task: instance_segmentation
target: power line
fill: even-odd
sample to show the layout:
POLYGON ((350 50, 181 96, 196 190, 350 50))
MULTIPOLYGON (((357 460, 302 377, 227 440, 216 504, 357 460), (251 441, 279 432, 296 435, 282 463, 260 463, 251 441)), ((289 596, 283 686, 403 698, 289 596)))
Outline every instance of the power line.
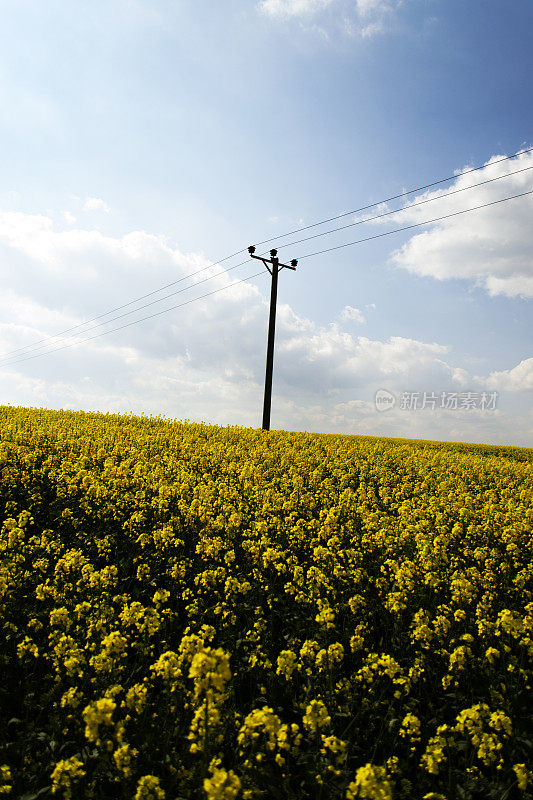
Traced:
MULTIPOLYGON (((243 265, 250 262, 247 260, 227 269, 209 276, 188 286, 170 293, 158 299, 149 302, 124 313, 111 318, 100 324, 105 325, 135 313, 186 291, 210 280, 214 278, 226 275, 229 272, 243 265)), ((50 339, 58 338, 72 330, 91 323, 88 322, 74 327, 63 332, 42 340, 43 344, 35 343, 9 352, 0 358, 0 367, 3 366, 6 358, 10 361, 10 355, 21 351, 30 352, 35 349, 40 350, 47 347, 50 339)), ((97 326, 95 325, 87 330, 83 331, 84 334, 91 331, 97 326)), ((71 334, 68 338, 72 338, 71 334)))
POLYGON ((291 235, 343 218, 352 214, 358 213, 391 201, 405 197, 405 196, 440 184, 448 181, 456 179, 470 173, 485 169, 502 162, 510 160, 520 155, 533 151, 533 146, 519 151, 511 155, 500 158, 487 164, 481 165, 430 183, 375 202, 371 204, 361 207, 355 209, 309 225, 298 228, 286 233, 275 236, 257 243, 257 246, 263 245, 287 236, 291 235))
MULTIPOLYGON (((533 189, 525 192, 460 211, 450 213, 445 215, 378 234, 358 240, 300 256, 297 261, 311 257, 387 236, 440 221, 522 197, 533 194, 533 189)), ((172 310, 183 307, 199 300, 236 285, 233 283, 204 294, 198 297, 130 322, 113 329, 107 330, 73 343, 64 345, 49 351, 13 360, 1 366, 9 366, 66 349, 124 329, 131 326, 167 313, 172 310)), ((237 282, 245 282, 264 274, 262 271, 241 279, 237 279, 237 282)))
MULTIPOLYGON (((85 328, 84 334, 94 328, 92 324, 114 312, 111 310, 94 318, 28 345, 7 352, 0 359, 0 367, 4 361, 17 353, 25 353, 46 348, 52 339, 58 338, 81 328, 85 328), (87 328, 90 324, 91 328, 87 328)), ((124 313, 105 320, 101 324, 105 325, 158 303, 216 277, 221 276, 249 262, 243 261, 223 271, 210 276, 196 283, 144 304, 124 313)), ((450 191, 436 197, 429 198, 410 204, 407 208, 411 208, 432 202, 519 174, 531 170, 533 166, 529 166, 504 175, 499 176, 459 189, 450 191)), ((400 208, 369 217, 358 221, 291 242, 285 244, 284 246, 290 246, 325 236, 402 212, 405 208, 400 208)), ((154 295, 170 286, 175 285, 233 257, 243 251, 239 251, 230 256, 170 283, 139 298, 116 308, 115 310, 120 310, 136 303, 140 300, 154 295)))
MULTIPOLYGON (((24 346, 5 353, 3 357, 6 357, 21 351, 31 349, 42 343, 46 343, 51 339, 57 338, 73 331, 77 330, 101 319, 113 313, 136 303, 168 288, 203 272, 215 266, 219 265, 241 253, 247 252, 243 249, 210 264, 188 275, 164 285, 162 287, 140 296, 128 302, 76 325, 59 332, 53 335, 47 336, 29 345, 24 346)), ((226 271, 226 272, 250 262, 246 260, 226 271)), ((131 313, 141 309, 134 309, 131 313)), ((109 322, 114 320, 107 320, 109 322)))
MULTIPOLYGON (((108 311, 89 319, 84 322, 70 327, 56 334, 42 338, 31 344, 20 347, 10 351, 4 354, 3 359, 22 352, 29 352, 39 345, 47 343, 52 339, 57 338, 85 327, 114 313, 137 303, 162 291, 169 287, 180 283, 226 261, 247 251, 243 249, 216 261, 188 275, 170 282, 152 291, 131 300, 108 311)), ((432 187, 457 178, 463 175, 482 170, 502 162, 510 160, 520 155, 533 151, 533 146, 519 151, 511 155, 500 158, 488 164, 481 165, 433 182, 420 187, 415 188, 365 206, 335 216, 276 236, 258 243, 258 246, 299 232, 302 232, 338 219, 373 208, 387 202, 404 197, 415 192, 432 187)), ((333 233, 337 230, 340 230, 390 214, 398 212, 396 211, 381 215, 365 220, 335 229, 321 234, 317 234, 317 236, 326 235, 333 233)), ((249 262, 244 261, 229 269, 235 269, 249 262)), ((306 238, 294 243, 300 243, 316 236, 306 238)), ((101 324, 106 324, 120 317, 117 317, 101 324)), ((458 191, 463 191, 472 186, 458 191)), ((161 301, 168 298, 160 298, 161 301)), ((137 310, 142 309, 134 309, 133 313, 137 310)), ((419 203, 429 202, 429 200, 419 203)), ((289 246, 288 242, 285 246, 289 246)))
POLYGON ((12 366, 21 362, 47 355, 82 344, 112 333, 119 331, 136 324, 162 315, 176 309, 181 308, 199 300, 203 299, 221 291, 234 287, 238 283, 248 281, 265 273, 262 271, 241 279, 236 279, 236 282, 209 292, 200 296, 162 310, 125 324, 113 329, 101 332, 90 337, 61 346, 43 353, 39 353, 14 360, 7 364, 1 366, 12 366))
POLYGON ((456 216, 491 206, 528 195, 533 194, 533 190, 521 193, 460 211, 452 213, 421 222, 402 227, 358 240, 311 253, 298 257, 299 261, 305 258, 309 258, 318 255, 383 237, 414 228, 426 225, 456 216))
POLYGON ((389 211, 342 226, 283 244, 282 247, 287 247, 341 231, 385 217, 400 213, 405 210, 439 200, 481 186, 533 169, 533 165, 510 173, 490 179, 459 189, 450 191, 436 197, 427 198, 421 201, 415 202, 401 208, 389 211))

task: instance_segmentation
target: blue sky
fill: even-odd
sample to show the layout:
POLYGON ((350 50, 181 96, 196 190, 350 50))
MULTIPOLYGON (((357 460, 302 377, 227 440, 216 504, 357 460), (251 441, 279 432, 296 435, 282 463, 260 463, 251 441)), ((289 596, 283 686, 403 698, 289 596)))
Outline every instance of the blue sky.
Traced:
MULTIPOLYGON (((91 4, 0 0, 0 151, 3 159, 0 186, 0 352, 9 353, 190 273, 251 243, 373 202, 533 145, 531 89, 533 5, 525 0, 513 3, 428 0, 273 0, 224 3, 110 0, 91 4)), ((531 195, 450 221, 301 261, 296 274, 282 273, 272 427, 533 444, 531 299, 533 295, 531 195), (395 393, 419 391, 499 391, 496 412, 394 410, 378 415, 372 399, 380 387, 395 393)), ((265 277, 174 312, 115 334, 28 361, 0 360, 1 403, 164 413, 168 416, 256 426, 260 423, 268 290, 265 277)), ((533 169, 416 209, 407 207, 399 216, 279 251, 288 258, 533 189, 533 169)), ((531 154, 455 181, 452 189, 533 165, 531 154)), ((197 294, 256 271, 254 264, 211 279, 197 294)), ((420 193, 388 207, 408 206, 420 193)))

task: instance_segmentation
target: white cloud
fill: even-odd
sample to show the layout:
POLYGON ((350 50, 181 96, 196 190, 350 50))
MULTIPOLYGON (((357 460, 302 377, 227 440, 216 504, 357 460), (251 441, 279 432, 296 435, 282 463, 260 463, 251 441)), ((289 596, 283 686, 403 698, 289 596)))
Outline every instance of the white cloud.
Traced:
MULTIPOLYGON (((428 229, 415 235, 393 255, 393 263, 416 274, 443 280, 454 278, 471 280, 492 295, 499 295, 533 297, 533 244, 531 222, 533 211, 533 193, 519 198, 462 214, 431 224, 428 229)), ((533 190, 533 153, 521 153, 516 159, 498 163, 486 170, 465 174, 459 174, 449 187, 425 193, 417 197, 400 212, 387 220, 399 226, 416 223, 494 202, 507 197, 533 190), (446 192, 472 186, 483 181, 500 176, 510 176, 446 197, 446 192), (412 204, 430 198, 436 198, 434 202, 416 207, 412 204), (517 174, 510 174, 525 168, 532 168, 517 174)), ((502 156, 494 156, 486 164, 490 164, 502 156)))
POLYGON ((103 199, 95 197, 87 197, 85 201, 83 206, 83 210, 87 211, 91 211, 100 210, 109 213, 110 209, 103 199))
POLYGON ((529 358, 522 361, 515 367, 509 370, 497 371, 491 372, 487 382, 488 387, 492 389, 512 391, 518 392, 522 391, 533 390, 533 358, 529 358))
POLYGON ((288 429, 322 432, 422 439, 501 444, 515 444, 520 446, 533 441, 533 413, 516 416, 499 410, 488 412, 477 410, 458 410, 452 413, 446 410, 419 410, 415 411, 401 410, 398 406, 385 413, 377 413, 373 401, 350 400, 331 404, 327 409, 321 404, 301 404, 280 396, 276 401, 288 429))
POLYGON ((269 16, 283 18, 305 16, 310 16, 324 9, 336 0, 261 0, 260 7, 263 12, 269 16))
MULTIPOLYGON (((0 390, 4 401, 27 405, 157 413, 173 417, 258 426, 261 413, 268 306, 266 298, 254 284, 233 282, 239 273, 211 267, 202 255, 183 253, 164 237, 137 230, 119 238, 81 229, 59 229, 48 216, 0 212, 0 354, 0 390), (130 315, 128 306, 116 312, 121 316, 105 328, 100 321, 83 326, 84 321, 161 285, 184 279, 161 294, 181 293, 130 315), (165 314, 99 338, 83 339, 226 286, 231 287, 165 314), (52 340, 50 350, 75 341, 76 345, 42 357, 32 358, 50 348, 32 344, 45 337, 81 324, 72 341, 66 334, 52 340), (8 352, 29 346, 27 353, 5 358, 8 352), (186 286, 205 277, 210 279, 195 289, 186 286), (193 272, 205 268, 206 272, 194 277, 193 272)), ((494 441, 513 441, 529 429, 502 413, 490 418, 473 415, 393 413, 383 421, 370 400, 379 387, 397 392, 472 388, 474 381, 443 344, 393 336, 383 341, 346 333, 336 322, 323 326, 296 313, 287 303, 278 305, 273 427, 494 441)), ((347 305, 342 313, 358 321, 359 310, 347 305)), ((148 303, 162 295, 157 294, 142 301, 148 303)))
POLYGON ((356 0, 356 5, 359 17, 359 29, 360 33, 363 38, 370 38, 385 31, 385 22, 388 16, 401 5, 401 1, 395 0, 356 0))
MULTIPOLYGON (((316 18, 320 19, 326 11, 332 11, 327 20, 327 27, 339 30, 352 37, 357 36, 369 38, 386 30, 386 20, 392 17, 393 13, 402 6, 404 0, 345 0, 260 0, 258 7, 263 13, 274 19, 284 20, 297 19, 307 23, 316 18)), ((327 40, 331 39, 326 28, 312 24, 308 29, 321 33, 327 40)))
POLYGON ((345 391, 363 391, 371 387, 375 390, 386 383, 388 388, 406 388, 423 390, 431 385, 444 388, 455 385, 462 377, 446 359, 448 348, 436 343, 427 343, 402 337, 392 336, 386 341, 372 340, 367 337, 355 337, 341 330, 334 324, 327 327, 318 327, 308 322, 300 331, 292 331, 288 336, 281 323, 277 349, 277 378, 293 391, 305 391, 307 396, 318 395, 325 397, 345 391))
POLYGON ((378 12, 382 13, 389 8, 392 4, 386 0, 356 0, 356 6, 359 13, 363 16, 368 16, 378 12))
POLYGON ((356 308, 349 305, 346 305, 342 310, 340 314, 340 319, 343 321, 354 321, 360 324, 364 324, 366 320, 364 316, 360 310, 356 308))
POLYGON ((76 217, 69 211, 63 211, 62 214, 63 219, 64 219, 67 224, 72 225, 76 223, 76 217))

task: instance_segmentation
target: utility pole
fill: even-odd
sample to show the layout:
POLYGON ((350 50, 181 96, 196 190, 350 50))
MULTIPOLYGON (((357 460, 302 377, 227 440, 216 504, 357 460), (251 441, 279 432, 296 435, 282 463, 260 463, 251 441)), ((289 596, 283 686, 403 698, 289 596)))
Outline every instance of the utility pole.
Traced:
POLYGON ((275 331, 278 276, 279 272, 284 268, 295 270, 297 265, 297 259, 291 260, 290 265, 284 264, 280 264, 276 248, 270 251, 270 259, 260 256, 254 255, 256 247, 252 245, 248 249, 249 253, 251 257, 262 261, 272 276, 271 289, 269 322, 267 348, 266 371, 264 397, 262 430, 270 431, 271 398, 275 331))

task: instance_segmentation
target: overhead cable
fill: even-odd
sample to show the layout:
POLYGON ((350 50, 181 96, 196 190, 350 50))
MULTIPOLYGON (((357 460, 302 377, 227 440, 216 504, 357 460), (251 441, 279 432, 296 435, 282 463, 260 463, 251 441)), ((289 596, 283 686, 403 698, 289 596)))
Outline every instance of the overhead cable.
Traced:
POLYGON ((477 210, 505 202, 514 199, 533 194, 533 190, 525 192, 501 199, 470 208, 455 212, 450 213, 442 216, 405 226, 351 242, 346 243, 304 255, 298 257, 298 261, 318 255, 376 239, 418 227, 430 224, 477 210))
POLYGON ((523 154, 528 153, 533 151, 533 147, 529 147, 516 152, 512 155, 506 156, 500 158, 482 165, 464 170, 455 174, 409 190, 405 190, 398 194, 352 210, 337 215, 324 220, 313 223, 309 225, 297 228, 289 232, 272 237, 262 241, 256 242, 257 246, 269 243, 283 237, 291 235, 355 214, 397 199, 403 198, 410 194, 430 188, 449 181, 457 179, 465 175, 488 168, 505 161, 511 160, 523 154))
POLYGON ((533 169, 533 165, 519 170, 465 187, 456 190, 452 190, 443 194, 412 203, 401 208, 392 210, 370 217, 366 217, 349 224, 325 231, 297 240, 283 244, 282 247, 287 247, 317 238, 328 235, 389 216, 394 215, 418 206, 444 199, 450 196, 461 193, 480 186, 500 180, 507 177, 533 169))
MULTIPOLYGON (((32 343, 7 352, 1 358, 9 358, 17 353, 24 354, 35 349, 40 350, 52 340, 89 326, 123 309, 138 303, 188 279, 225 262, 246 251, 242 249, 211 263, 188 275, 182 277, 89 319, 61 331, 54 335, 47 336, 32 343)), ((461 177, 467 174, 485 169, 505 161, 511 160, 523 154, 533 152, 533 146, 521 150, 511 155, 502 157, 486 164, 471 168, 447 177, 384 199, 309 225, 298 228, 283 234, 258 242, 258 246, 300 232, 311 229, 335 220, 373 208, 396 199, 404 198, 408 195, 461 177)), ((330 230, 283 245, 287 246, 334 233, 361 224, 398 213, 404 209, 397 209, 330 230)), ((520 170, 452 191, 434 198, 428 198, 412 204, 408 207, 420 205, 488 183, 531 169, 531 167, 526 167, 520 170)), ((139 307, 131 311, 100 323, 107 324, 149 306, 162 301, 191 287, 177 291, 139 307)), ((417 226, 407 226, 396 230, 359 240, 355 244, 377 238, 417 226)), ((322 253, 348 246, 353 243, 333 247, 317 252, 322 253)), ((245 260, 229 268, 226 272, 235 269, 249 262, 245 260)), ((313 253, 303 257, 311 257, 313 253)), ((218 273, 208 279, 223 273, 218 273)))
POLYGON ((81 340, 66 344, 43 353, 39 353, 14 360, 1 366, 12 366, 19 363, 70 348, 118 331, 139 323, 162 315, 174 310, 188 305, 227 289, 234 287, 239 283, 243 283, 266 273, 263 270, 245 278, 235 280, 235 282, 208 292, 202 295, 189 300, 154 313, 112 329, 104 331, 81 340))

